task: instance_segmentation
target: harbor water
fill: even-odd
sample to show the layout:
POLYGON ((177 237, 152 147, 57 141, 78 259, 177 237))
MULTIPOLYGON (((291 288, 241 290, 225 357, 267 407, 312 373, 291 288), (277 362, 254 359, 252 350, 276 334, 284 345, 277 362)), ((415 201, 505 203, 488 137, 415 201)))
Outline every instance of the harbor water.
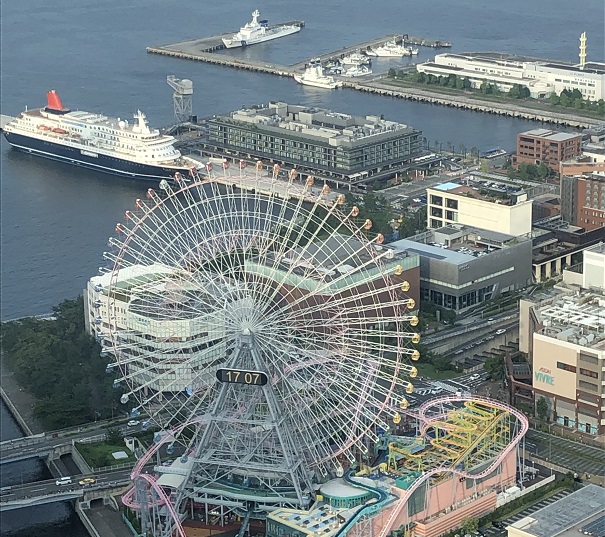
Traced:
MULTIPOLYGON (((434 0, 430 3, 348 0, 294 2, 232 0, 227 7, 221 2, 146 0, 119 1, 67 0, 51 3, 42 0, 8 1, 2 5, 2 114, 16 115, 26 107, 43 106, 47 89, 56 89, 66 106, 128 119, 139 108, 146 113, 152 126, 168 126, 173 120, 171 92, 165 81, 168 74, 194 80, 194 113, 201 117, 274 100, 318 106, 353 114, 375 114, 419 128, 432 146, 438 140, 443 146, 514 149, 516 133, 538 125, 532 122, 392 99, 348 90, 325 90, 300 86, 290 79, 147 54, 144 48, 237 29, 248 21, 254 7, 272 23, 289 20, 305 20, 303 31, 281 39, 225 53, 284 65, 390 33, 402 33, 453 42, 452 51, 500 51, 568 61, 577 60, 579 35, 586 30, 588 38, 588 59, 603 61, 603 0, 585 0, 572 11, 564 0, 512 0, 502 3, 467 0, 434 0)), ((11 151, 4 139, 0 148, 2 239, 1 319, 46 313, 57 303, 80 293, 89 277, 102 265, 101 255, 116 223, 150 185, 107 176, 11 151)), ((67 504, 2 513, 1 535, 81 536, 86 534, 67 504)), ((46 479, 45 467, 32 461, 3 469, 2 479, 46 479)), ((427 60, 440 51, 421 47, 418 59, 379 59, 373 64, 376 71, 427 60)), ((20 434, 2 405, 2 440, 20 434)))

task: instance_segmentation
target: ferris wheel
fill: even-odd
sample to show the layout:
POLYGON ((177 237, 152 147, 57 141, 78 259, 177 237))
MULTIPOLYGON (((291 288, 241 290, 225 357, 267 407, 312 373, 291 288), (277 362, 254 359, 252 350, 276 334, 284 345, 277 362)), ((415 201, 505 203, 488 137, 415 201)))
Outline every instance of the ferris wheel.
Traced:
POLYGON ((293 171, 279 193, 253 181, 245 189, 204 179, 161 181, 159 190, 148 189, 146 200, 138 199, 110 240, 111 251, 104 253, 110 267, 99 290, 106 302, 102 313, 109 325, 104 344, 120 371, 119 382, 126 391, 121 401, 147 425, 152 424, 171 431, 173 441, 181 441, 199 464, 192 472, 205 472, 208 480, 228 477, 238 484, 260 475, 264 483, 290 483, 300 504, 315 480, 330 475, 342 475, 343 467, 368 451, 368 444, 377 440, 376 428, 387 430, 401 419, 399 412, 407 407, 405 395, 414 389, 409 380, 417 375, 411 362, 420 356, 410 343, 420 339, 410 326, 417 326, 414 300, 405 295, 410 285, 404 278, 406 257, 383 244, 384 236, 372 232, 372 221, 359 219, 359 208, 344 206, 344 196, 332 193, 327 186, 314 187, 312 177, 300 182, 293 171))

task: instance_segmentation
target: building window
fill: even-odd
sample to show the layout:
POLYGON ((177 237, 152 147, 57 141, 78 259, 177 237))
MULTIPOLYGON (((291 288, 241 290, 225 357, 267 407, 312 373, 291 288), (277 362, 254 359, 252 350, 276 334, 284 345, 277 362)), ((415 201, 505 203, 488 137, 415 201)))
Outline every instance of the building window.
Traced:
POLYGON ((560 369, 570 372, 576 373, 576 367, 562 362, 557 362, 557 368, 560 369))
POLYGON ((452 209, 457 210, 458 208, 458 200, 447 198, 446 201, 446 206, 448 209, 452 209))
POLYGON ((579 371, 581 375, 589 377, 596 379, 598 379, 598 373, 594 371, 589 370, 582 368, 581 367, 579 371))
POLYGON ((580 353, 579 359, 582 361, 595 365, 598 365, 599 362, 597 357, 585 354, 586 353, 580 353))
POLYGON ((579 382, 579 388, 586 390, 588 390, 594 392, 598 392, 598 386, 595 384, 581 380, 579 382))
POLYGON ((431 204, 434 205, 443 205, 443 198, 440 196, 431 195, 431 204))
POLYGON ((458 220, 458 213, 453 211, 446 211, 446 219, 452 221, 457 222, 458 220))

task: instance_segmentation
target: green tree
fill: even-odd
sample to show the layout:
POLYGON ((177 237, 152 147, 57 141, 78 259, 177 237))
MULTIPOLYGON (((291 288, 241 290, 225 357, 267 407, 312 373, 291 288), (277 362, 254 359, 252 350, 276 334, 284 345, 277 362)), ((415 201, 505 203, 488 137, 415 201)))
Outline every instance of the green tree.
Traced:
POLYGON ((549 100, 550 104, 555 106, 560 105, 560 96, 553 92, 549 97, 549 100))
POLYGON ((597 103, 597 113, 603 116, 605 115, 605 100, 603 99, 599 99, 599 100, 597 103))
POLYGON ((55 318, 51 321, 32 318, 3 323, 1 327, 1 340, 3 353, 18 382, 37 399, 34 408, 34 415, 49 429, 61 428, 93 420, 97 417, 110 417, 113 406, 121 394, 112 388, 113 380, 106 372, 106 360, 100 357, 100 345, 85 331, 83 298, 67 300, 53 308, 55 318))
POLYGON ((450 358, 447 357, 440 354, 434 353, 431 357, 431 362, 436 371, 439 372, 447 371, 452 369, 452 364, 450 358))
POLYGON ((502 380, 504 372, 503 369, 503 359, 498 356, 491 356, 485 359, 484 365, 484 369, 489 375, 491 379, 496 380, 502 380))
POLYGON ((464 89, 472 89, 472 84, 469 78, 467 76, 465 79, 464 77, 463 85, 464 89))
POLYGON ((464 84, 466 79, 460 78, 462 77, 457 77, 456 80, 455 86, 456 88, 461 90, 465 88, 464 84))
POLYGON ((119 445, 123 443, 124 436, 119 428, 115 427, 107 428, 106 436, 106 440, 105 440, 107 444, 115 445, 119 445))
POLYGON ((388 77, 391 78, 395 78, 397 74, 396 75, 396 70, 394 68, 390 68, 388 71, 388 77))
POLYGON ((548 403, 546 399, 542 396, 543 397, 540 397, 536 403, 536 412, 538 416, 542 421, 546 421, 547 420, 548 412, 548 403))
POLYGON ((543 179, 547 178, 550 174, 551 170, 550 169, 546 164, 542 163, 537 167, 537 176, 542 179, 543 179))
POLYGON ((513 84, 512 86, 507 93, 508 98, 518 99, 520 97, 519 86, 518 84, 513 84))
POLYGON ((573 105, 576 110, 581 110, 583 107, 583 101, 581 98, 577 98, 573 100, 573 105))
POLYGON ((464 534, 472 534, 477 531, 479 526, 479 522, 477 518, 472 516, 462 519, 461 524, 461 529, 464 534))
POLYGON ((564 107, 569 107, 571 102, 571 101, 568 95, 563 91, 560 95, 559 100, 559 104, 564 107))
POLYGON ((579 89, 575 88, 571 91, 571 93, 570 97, 573 101, 578 100, 580 100, 580 102, 583 98, 582 94, 579 89))
POLYGON ((521 99, 529 98, 531 94, 529 89, 528 87, 524 85, 520 85, 519 88, 519 95, 521 99))

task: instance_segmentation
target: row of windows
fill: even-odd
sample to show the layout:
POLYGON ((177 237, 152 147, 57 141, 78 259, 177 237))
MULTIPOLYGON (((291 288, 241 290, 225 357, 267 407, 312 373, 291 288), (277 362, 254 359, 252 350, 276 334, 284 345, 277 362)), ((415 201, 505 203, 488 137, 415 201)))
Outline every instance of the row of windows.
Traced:
POLYGON ((557 368, 562 370, 575 373, 576 371, 576 367, 562 362, 557 362, 557 368))
POLYGON ((589 370, 582 368, 579 369, 581 375, 589 377, 596 379, 598 379, 598 373, 594 371, 589 370))

